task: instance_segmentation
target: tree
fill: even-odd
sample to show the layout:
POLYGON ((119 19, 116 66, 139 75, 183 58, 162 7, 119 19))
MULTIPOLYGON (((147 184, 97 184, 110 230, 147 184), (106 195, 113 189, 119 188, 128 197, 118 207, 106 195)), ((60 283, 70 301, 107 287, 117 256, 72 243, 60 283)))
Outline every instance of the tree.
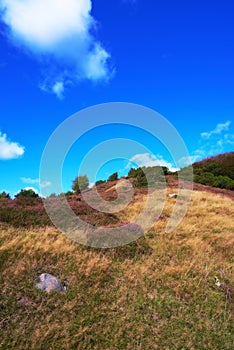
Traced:
POLYGON ((97 186, 100 185, 104 183, 106 183, 106 181, 104 180, 99 180, 95 182, 96 187, 97 186))
POLYGON ((118 179, 118 172, 116 172, 111 175, 109 177, 107 181, 114 181, 118 179))
POLYGON ((162 166, 162 170, 164 175, 169 175, 169 171, 168 167, 164 166, 162 166))
POLYGON ((132 178, 136 178, 138 173, 138 169, 132 168, 131 168, 128 173, 128 177, 132 178))
POLYGON ((48 198, 56 198, 57 197, 56 193, 51 193, 48 198))
POLYGON ((74 192, 72 191, 67 191, 65 194, 66 198, 67 197, 74 195, 74 192))
POLYGON ((1 194, 0 192, 0 199, 3 198, 10 199, 10 194, 5 192, 4 190, 1 194))
POLYGON ((21 189, 21 190, 17 195, 16 193, 15 198, 37 198, 40 196, 31 189, 21 189))
POLYGON ((88 188, 89 184, 89 181, 87 175, 80 175, 82 176, 77 176, 73 182, 72 189, 76 194, 78 194, 84 190, 88 188))

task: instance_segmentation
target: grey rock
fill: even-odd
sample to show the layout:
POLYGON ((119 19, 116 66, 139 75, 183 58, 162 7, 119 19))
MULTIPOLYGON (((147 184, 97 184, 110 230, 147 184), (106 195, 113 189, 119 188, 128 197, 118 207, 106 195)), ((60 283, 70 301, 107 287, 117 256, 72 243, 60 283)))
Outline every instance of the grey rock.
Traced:
POLYGON ((40 290, 44 290, 48 293, 52 291, 62 291, 66 290, 66 287, 62 285, 58 278, 48 273, 42 273, 41 275, 37 277, 35 281, 36 283, 36 287, 40 290))

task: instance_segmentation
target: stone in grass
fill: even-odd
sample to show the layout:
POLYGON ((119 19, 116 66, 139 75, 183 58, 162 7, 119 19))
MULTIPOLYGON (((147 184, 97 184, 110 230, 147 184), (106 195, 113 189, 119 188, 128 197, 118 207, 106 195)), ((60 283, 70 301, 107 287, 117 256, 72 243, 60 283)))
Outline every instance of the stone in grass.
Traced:
POLYGON ((169 198, 177 198, 177 194, 175 193, 171 193, 170 195, 169 193, 169 198))
POLYGON ((42 273, 41 275, 37 277, 35 281, 36 283, 36 287, 41 290, 45 290, 48 293, 52 291, 56 291, 58 292, 66 290, 66 287, 60 282, 58 278, 48 273, 42 273))

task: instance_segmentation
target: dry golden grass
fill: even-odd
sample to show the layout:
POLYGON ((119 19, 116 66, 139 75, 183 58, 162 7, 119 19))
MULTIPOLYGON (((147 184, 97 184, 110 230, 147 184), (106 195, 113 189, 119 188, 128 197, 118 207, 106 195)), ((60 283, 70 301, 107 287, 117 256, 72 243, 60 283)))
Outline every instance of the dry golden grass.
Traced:
MULTIPOLYGON (((165 233, 167 221, 173 209, 176 199, 168 199, 160 218, 144 237, 127 246, 113 249, 94 249, 81 246, 71 241, 53 228, 34 230, 15 229, 9 226, 2 225, 0 233, 0 282, 1 286, 0 323, 1 330, 0 349, 100 349, 107 350, 127 349, 131 350, 140 349, 232 349, 234 345, 234 288, 234 207, 233 200, 204 192, 194 192, 189 210, 182 223, 171 233, 165 233), (36 290, 34 286, 34 280, 41 272, 51 272, 67 283, 68 292, 58 294, 52 293, 48 295, 36 290), (23 296, 30 299, 29 305, 22 305, 18 302, 23 296), (221 287, 215 285, 215 277, 219 278, 221 287)), ((146 198, 139 194, 137 201, 124 212, 118 213, 122 221, 131 220, 139 214, 146 198)))

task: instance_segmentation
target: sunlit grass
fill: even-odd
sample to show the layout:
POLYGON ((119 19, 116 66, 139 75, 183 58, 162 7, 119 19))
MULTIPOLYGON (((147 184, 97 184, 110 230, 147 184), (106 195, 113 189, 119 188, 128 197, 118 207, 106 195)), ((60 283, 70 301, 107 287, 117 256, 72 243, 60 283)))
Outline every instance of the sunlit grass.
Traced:
MULTIPOLYGON (((178 228, 171 233, 165 233, 166 224, 177 199, 168 199, 160 218, 144 237, 127 246, 111 249, 94 249, 78 245, 52 227, 27 229, 17 228, 2 224, 0 232, 0 272, 1 298, 0 305, 1 349, 117 349, 221 349, 232 349, 234 345, 234 300, 233 296, 234 276, 233 266, 234 258, 234 209, 233 200, 204 192, 194 192, 188 213, 178 228), (35 289, 34 280, 42 272, 52 273, 68 286, 67 292, 46 294, 35 289), (21 297, 27 297, 30 301, 26 306, 20 303, 21 297), (215 276, 221 281, 222 287, 215 286, 215 276)), ((119 214, 119 221, 131 221, 142 209, 145 198, 140 193, 131 206, 119 214)))

